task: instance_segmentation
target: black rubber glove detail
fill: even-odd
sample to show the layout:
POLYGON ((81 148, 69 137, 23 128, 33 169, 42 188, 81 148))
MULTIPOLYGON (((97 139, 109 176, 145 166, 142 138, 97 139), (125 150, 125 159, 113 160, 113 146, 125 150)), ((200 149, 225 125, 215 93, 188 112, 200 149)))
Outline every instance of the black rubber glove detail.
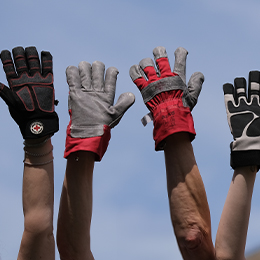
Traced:
POLYGON ((21 47, 17 47, 12 50, 13 56, 13 61, 10 52, 6 50, 1 51, 1 58, 8 82, 9 88, 0 82, 0 95, 7 105, 8 105, 11 116, 19 126, 21 132, 24 139, 30 139, 39 138, 48 135, 52 135, 59 130, 59 120, 54 108, 54 104, 56 104, 54 96, 52 60, 52 56, 49 52, 41 51, 41 64, 36 47, 27 47, 25 50, 21 47))

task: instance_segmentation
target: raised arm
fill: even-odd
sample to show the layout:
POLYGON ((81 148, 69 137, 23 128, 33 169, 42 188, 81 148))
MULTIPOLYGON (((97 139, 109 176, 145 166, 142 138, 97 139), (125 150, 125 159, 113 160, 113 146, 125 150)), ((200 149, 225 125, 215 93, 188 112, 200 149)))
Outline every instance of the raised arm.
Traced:
POLYGON ((126 111, 134 102, 134 95, 130 93, 121 94, 116 104, 114 105, 116 82, 118 71, 115 67, 108 68, 104 79, 105 65, 101 62, 96 61, 92 65, 84 61, 79 64, 78 68, 73 66, 67 68, 66 73, 70 91, 69 94, 69 111, 71 119, 67 129, 66 147, 64 156, 67 158, 67 165, 60 203, 57 232, 57 244, 61 260, 69 259, 80 260, 94 260, 90 246, 90 229, 92 213, 92 183, 94 164, 95 161, 100 161, 107 149, 110 138, 110 129, 117 125, 126 111))
POLYGON ((178 48, 175 52, 175 62, 173 72, 171 70, 166 51, 164 47, 156 47, 153 52, 157 67, 157 70, 152 59, 148 58, 142 60, 139 65, 135 65, 130 68, 130 76, 141 92, 145 103, 151 113, 149 117, 147 115, 142 121, 147 121, 152 117, 154 125, 153 135, 155 142, 155 151, 164 150, 167 176, 167 184, 172 224, 180 250, 184 259, 189 259, 208 260, 215 259, 215 253, 211 238, 211 231, 210 214, 204 187, 195 159, 191 142, 195 137, 195 130, 191 111, 196 104, 205 77, 199 72, 194 73, 186 86, 186 57, 188 52, 183 48, 178 48))
POLYGON ((177 241, 184 260, 185 259, 203 259, 211 260, 215 259, 215 252, 211 237, 211 224, 210 213, 204 186, 194 155, 192 146, 189 137, 187 133, 177 133, 166 138, 166 145, 164 150, 167 178, 167 184, 171 217, 172 222, 177 241))
POLYGON ((1 52, 1 58, 10 88, 0 83, 0 95, 7 104, 11 115, 18 125, 24 139, 24 150, 25 154, 24 161, 23 188, 24 231, 18 257, 19 260, 38 259, 54 260, 55 245, 53 234, 53 159, 51 137, 59 128, 58 117, 54 110, 54 94, 52 64, 52 55, 48 52, 41 52, 41 64, 36 47, 29 47, 24 50, 21 46, 13 49, 13 60, 10 53, 7 49, 1 52))
POLYGON ((236 78, 233 85, 228 83, 223 86, 228 123, 234 140, 230 145, 231 151, 231 167, 234 169, 234 173, 219 225, 216 240, 216 254, 218 259, 244 260, 245 249, 248 226, 251 207, 251 201, 256 174, 260 165, 260 112, 259 93, 260 71, 252 71, 249 73, 248 94, 246 88, 246 80, 243 78, 236 78))

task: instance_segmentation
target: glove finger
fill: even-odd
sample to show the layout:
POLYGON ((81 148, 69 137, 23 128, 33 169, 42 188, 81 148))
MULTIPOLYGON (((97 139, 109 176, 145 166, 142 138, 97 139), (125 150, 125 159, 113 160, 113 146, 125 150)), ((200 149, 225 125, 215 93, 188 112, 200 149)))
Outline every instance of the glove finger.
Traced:
POLYGON ((86 91, 90 91, 92 90, 91 83, 91 75, 92 71, 91 64, 85 61, 81 61, 78 66, 80 78, 81 78, 81 84, 82 90, 86 91))
POLYGON ((0 83, 0 95, 1 97, 9 107, 13 105, 14 105, 15 102, 14 99, 12 91, 6 86, 4 84, 0 83))
POLYGON ((148 84, 146 78, 145 80, 145 75, 144 75, 142 70, 141 70, 140 66, 136 65, 135 65, 131 66, 131 67, 129 71, 129 74, 132 80, 136 85, 139 89, 140 90, 141 90, 147 86, 148 84))
POLYGON ((22 73, 27 72, 28 74, 28 69, 26 59, 25 52, 23 48, 24 47, 17 47, 12 50, 12 51, 14 59, 14 64, 15 62, 16 70, 19 77, 22 73))
POLYGON ((53 67, 52 56, 50 52, 46 51, 42 51, 41 54, 42 69, 42 73, 43 77, 48 76, 46 75, 50 73, 53 74, 53 67))
POLYGON ((110 107, 110 113, 114 115, 113 118, 114 120, 108 125, 112 128, 117 125, 126 111, 133 105, 135 101, 135 97, 133 93, 128 92, 120 95, 116 103, 113 107, 110 107))
POLYGON ((160 73, 160 75, 162 78, 167 77, 174 76, 171 70, 169 62, 167 53, 165 48, 160 46, 158 47, 156 47, 153 51, 154 58, 156 62, 157 67, 160 73))
POLYGON ((228 110, 228 102, 231 101, 233 105, 234 103, 235 105, 235 101, 234 96, 235 94, 233 85, 229 83, 227 83, 223 85, 224 98, 225 102, 226 109, 228 110))
POLYGON ((30 75, 34 75, 37 72, 41 73, 40 65, 40 61, 39 58, 38 53, 35 47, 29 47, 25 48, 25 53, 28 65, 29 73, 30 75))
POLYGON ((154 81, 158 80, 158 74, 155 67, 153 60, 150 58, 144 58, 146 59, 142 59, 139 64, 141 68, 144 72, 149 82, 150 83, 154 81))
POLYGON ((235 91, 238 102, 240 100, 238 99, 245 98, 246 100, 246 82, 245 78, 241 77, 242 78, 235 78, 234 83, 235 91))
POLYGON ((113 104, 115 95, 116 86, 117 76, 119 73, 119 71, 114 67, 109 67, 106 72, 105 79, 105 91, 108 96, 108 97, 110 104, 113 104))
POLYGON ((234 95, 234 88, 232 84, 228 83, 227 83, 223 85, 223 89, 224 95, 234 95))
POLYGON ((177 48, 174 54, 175 54, 175 60, 174 69, 173 71, 179 75, 185 84, 186 84, 186 60, 188 52, 187 50, 181 47, 177 48))
POLYGON ((9 80, 11 78, 16 78, 17 76, 14 66, 13 59, 12 61, 11 53, 7 50, 3 50, 1 53, 1 60, 3 64, 3 68, 6 74, 7 80, 9 80))
POLYGON ((203 74, 199 72, 196 72, 192 74, 188 83, 188 88, 191 99, 191 109, 196 105, 198 97, 201 91, 203 82, 204 82, 204 76, 203 74))
POLYGON ((74 66, 68 66, 66 70, 66 76, 70 91, 71 92, 73 92, 77 90, 77 89, 81 89, 81 82, 78 68, 74 66))
POLYGON ((252 102, 250 101, 255 97, 259 99, 260 89, 260 84, 259 86, 260 80, 260 72, 258 71, 250 71, 249 76, 248 96, 248 102, 252 102))
POLYGON ((103 63, 99 61, 94 61, 92 65, 92 85, 95 91, 99 92, 103 92, 104 90, 104 79, 105 67, 104 63, 103 63))

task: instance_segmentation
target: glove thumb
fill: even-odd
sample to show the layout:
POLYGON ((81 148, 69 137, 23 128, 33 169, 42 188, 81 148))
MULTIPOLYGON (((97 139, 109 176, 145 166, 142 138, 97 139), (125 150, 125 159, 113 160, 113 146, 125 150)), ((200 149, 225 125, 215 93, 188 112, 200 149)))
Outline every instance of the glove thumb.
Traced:
POLYGON ((119 122, 123 116, 126 111, 133 105, 135 101, 135 97, 133 93, 128 92, 120 95, 116 103, 113 107, 110 108, 110 113, 113 114, 113 121, 108 125, 112 128, 116 126, 119 122))
POLYGON ((13 106, 15 102, 14 97, 12 92, 8 87, 1 83, 0 84, 0 96, 5 102, 9 107, 13 106))
POLYGON ((188 86, 188 91, 189 93, 187 97, 187 102, 191 110, 192 110, 195 105, 196 105, 198 97, 201 91, 203 82, 204 82, 204 75, 200 72, 196 72, 191 75, 193 76, 191 76, 187 86, 188 86))

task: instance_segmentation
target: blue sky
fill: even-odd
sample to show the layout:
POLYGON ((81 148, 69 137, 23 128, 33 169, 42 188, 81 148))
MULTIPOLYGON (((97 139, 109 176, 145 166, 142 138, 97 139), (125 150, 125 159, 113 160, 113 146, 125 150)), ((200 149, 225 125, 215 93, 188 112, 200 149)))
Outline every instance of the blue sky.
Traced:
MULTIPOLYGON (((136 259, 163 260, 170 259, 181 260, 171 226, 166 188, 164 159, 163 152, 155 152, 152 136, 152 124, 144 128, 139 120, 148 112, 144 105, 140 93, 129 77, 129 68, 145 57, 152 57, 152 51, 157 45, 166 47, 171 64, 174 65, 174 50, 181 45, 189 51, 187 59, 187 80, 194 71, 201 71, 205 76, 205 82, 198 103, 193 111, 197 136, 193 143, 195 154, 205 185, 211 211, 213 240, 215 240, 219 219, 232 176, 232 171, 229 165, 229 144, 232 140, 226 119, 222 87, 223 83, 230 82, 237 76, 248 77, 249 70, 260 70, 259 34, 260 20, 259 15, 260 3, 256 0, 222 0, 216 1, 200 0, 172 1, 168 0, 156 1, 139 0, 127 1, 112 0, 108 1, 69 0, 21 1, 9 0, 2 3, 1 8, 0 25, 1 31, 0 50, 21 46, 36 46, 38 51, 49 50, 54 58, 54 76, 56 97, 60 102, 57 108, 60 120, 60 130, 53 138, 55 162, 55 208, 54 219, 55 233, 60 194, 66 163, 63 155, 65 140, 65 131, 69 118, 67 111, 67 98, 68 88, 65 76, 65 68, 70 65, 77 66, 80 61, 85 60, 91 63, 96 60, 104 62, 107 68, 113 66, 118 67, 117 95, 129 91, 135 94, 136 102, 112 132, 112 137, 108 150, 101 163, 95 164, 94 183, 94 197, 92 231, 92 249, 96 260, 101 259, 136 259)), ((23 141, 18 128, 11 118, 4 102, 0 102, 1 117, 0 160, 1 164, 0 183, 0 259, 11 260, 17 257, 23 229, 22 199, 23 141)), ((260 205, 258 200, 260 196, 259 176, 257 176, 252 204, 250 224, 248 234, 247 253, 260 246, 260 205)), ((0 81, 7 84, 4 72, 0 69, 0 81)), ((60 259, 57 252, 56 259, 60 259)))

